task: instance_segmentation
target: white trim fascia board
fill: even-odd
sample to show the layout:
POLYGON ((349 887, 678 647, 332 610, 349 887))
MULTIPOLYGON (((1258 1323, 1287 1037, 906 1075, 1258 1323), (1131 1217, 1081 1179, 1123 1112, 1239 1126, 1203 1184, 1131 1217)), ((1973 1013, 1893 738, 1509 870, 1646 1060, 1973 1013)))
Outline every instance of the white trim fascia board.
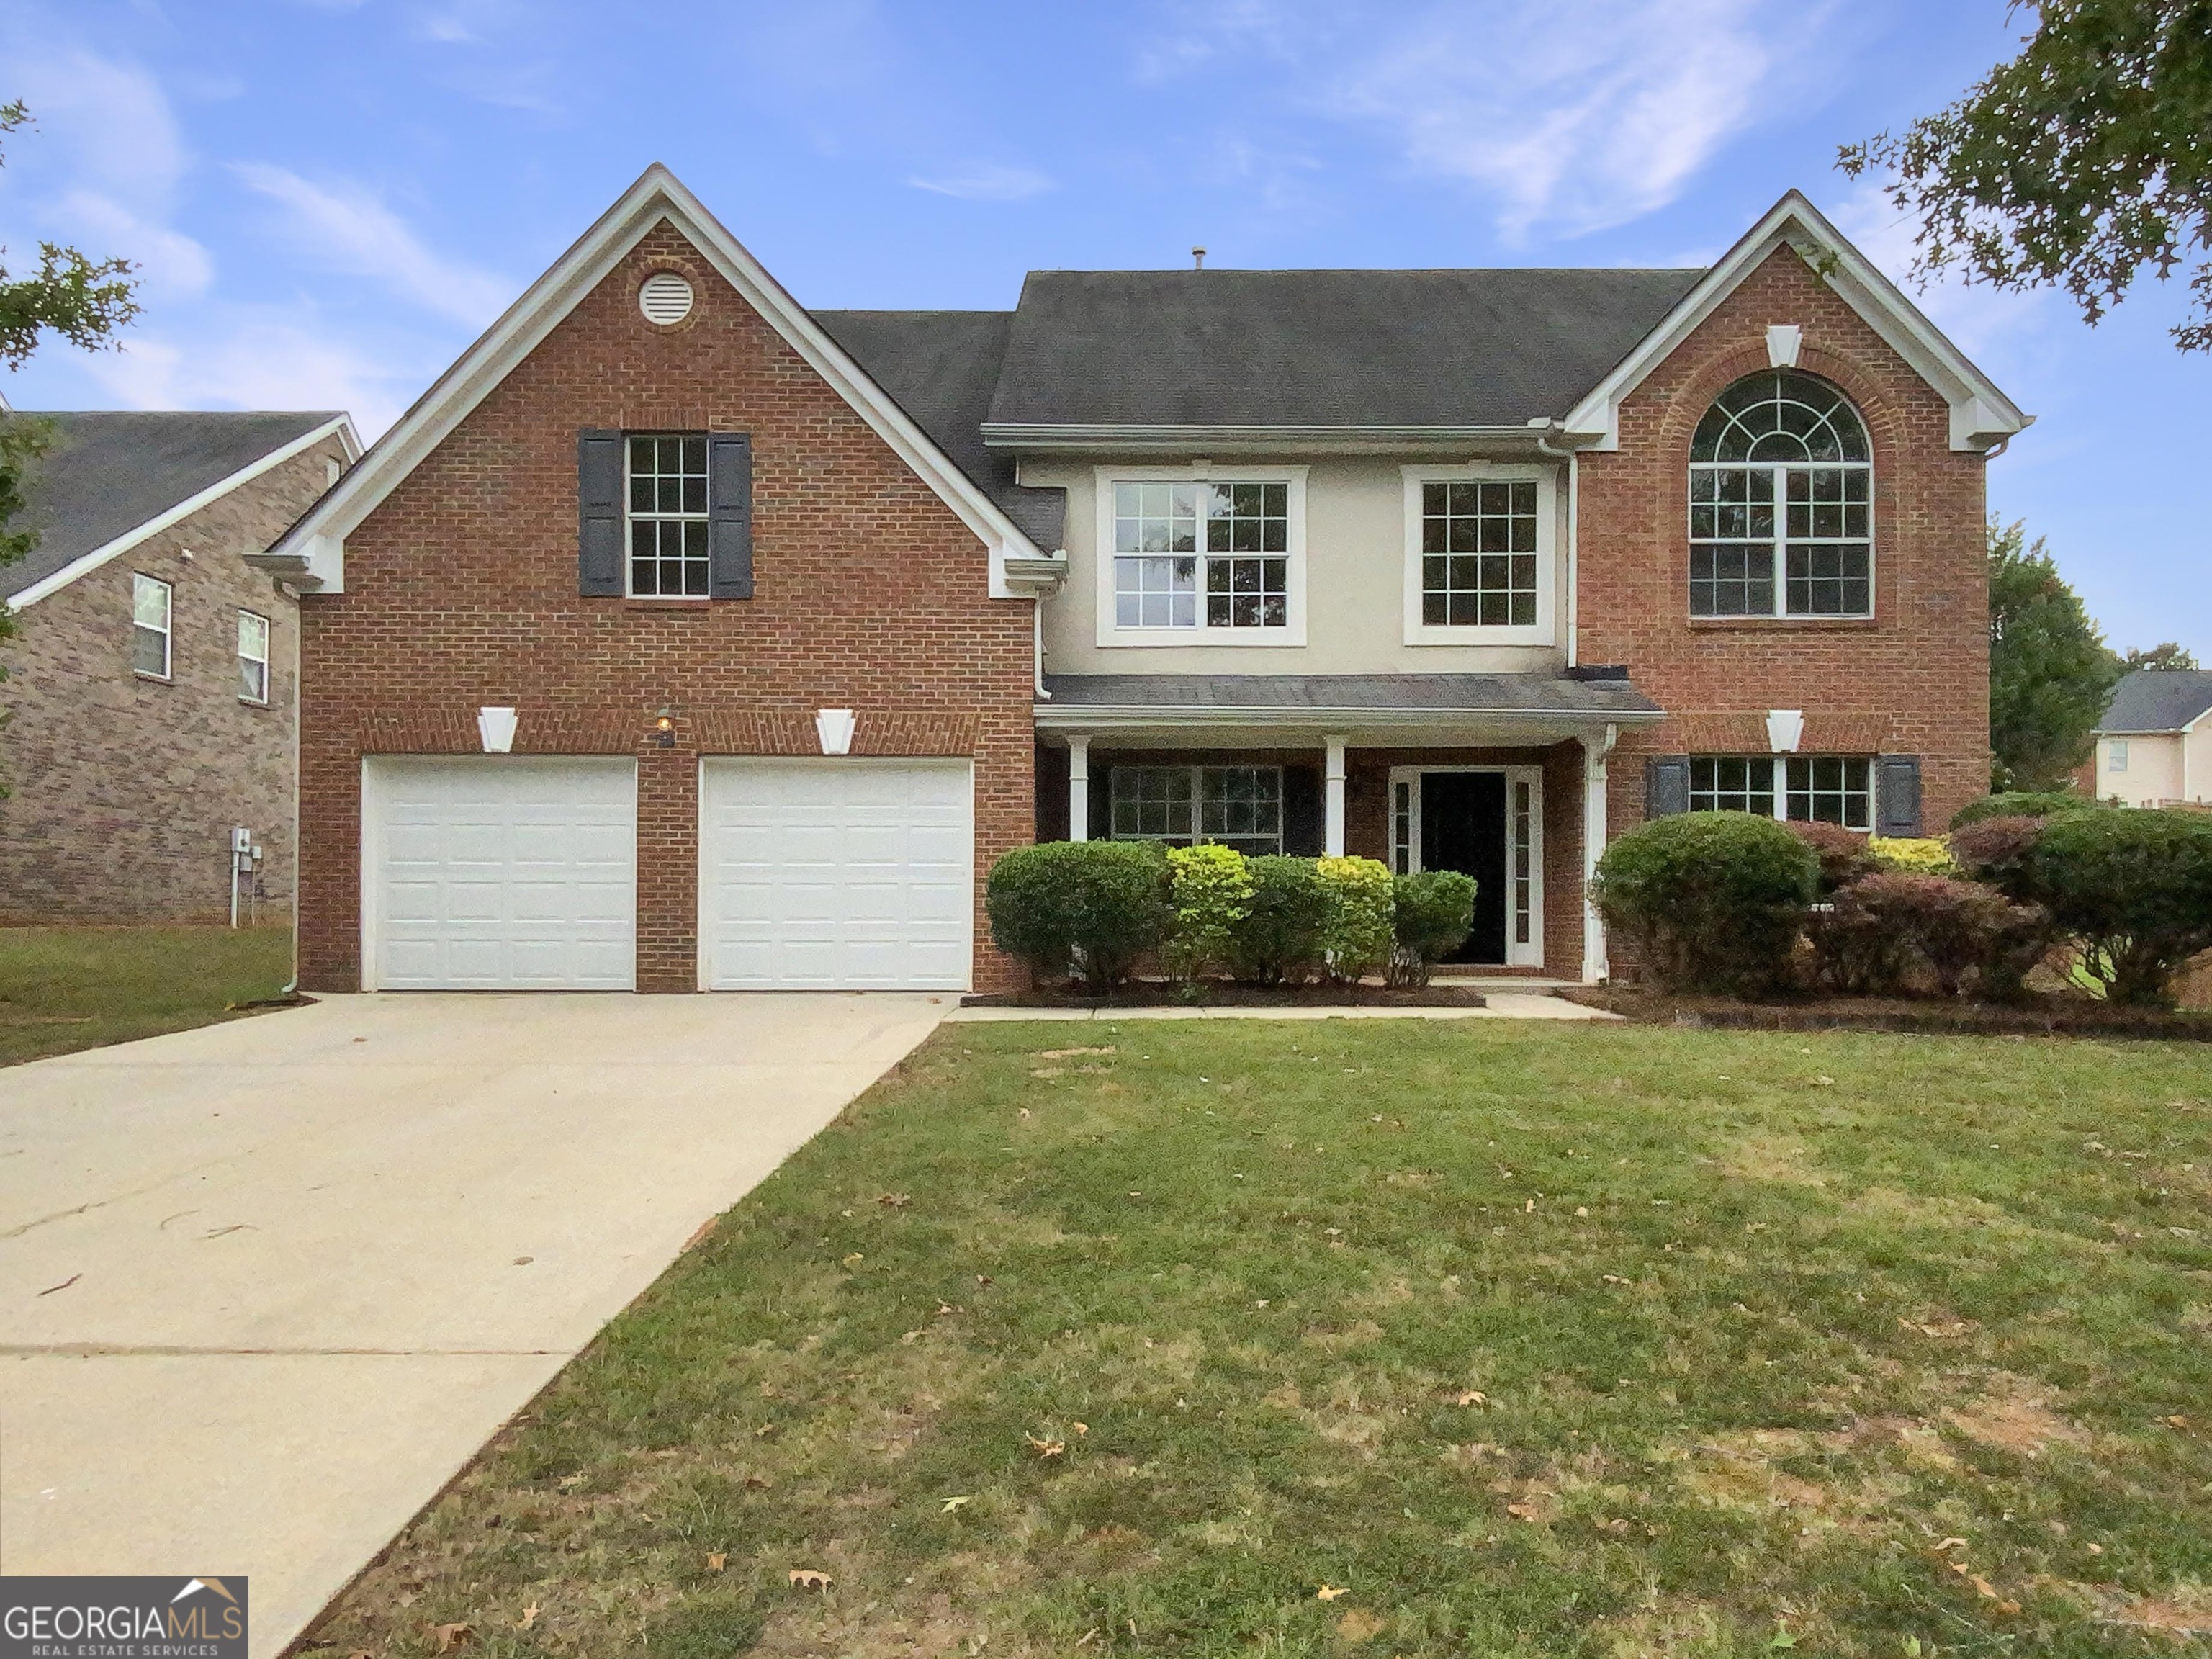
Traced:
MULTIPOLYGON (((738 292, 872 427, 991 551, 993 595, 1007 598, 1000 568, 1005 556, 1047 556, 917 426, 663 164, 656 162, 456 361, 372 447, 365 458, 271 550, 273 555, 307 556, 311 539, 333 550, 441 442, 664 218, 669 221, 738 292)), ((325 592, 343 592, 343 567, 322 571, 325 592)))
POLYGON ((1534 449, 1547 428, 1526 425, 1469 426, 1260 426, 985 423, 981 428, 987 447, 1038 452, 1109 450, 1164 451, 1176 453, 1297 450, 1350 453, 1377 453, 1418 446, 1512 445, 1534 449))
MULTIPOLYGON (((334 434, 338 435, 350 459, 362 453, 349 416, 341 415, 267 453, 254 461, 35 581, 6 601, 9 610, 20 611, 186 519, 240 486, 268 471, 334 434)), ((263 556, 251 553, 246 556, 249 563, 263 556)))
POLYGON ((1035 705, 1033 719, 1038 729, 1086 731, 1152 726, 1326 726, 1336 731, 1367 726, 1432 726, 1441 722, 1490 720, 1558 728, 1571 734, 1607 726, 1656 723, 1666 718, 1665 710, 1596 712, 1520 708, 1258 707, 1134 705, 1079 705, 1055 703, 1035 705))
POLYGON ((1951 449, 1981 451, 2027 428, 2033 422, 1891 282, 1836 229, 1802 192, 1793 189, 1785 194, 1640 343, 1566 416, 1568 434, 1601 450, 1617 449, 1619 406, 1640 382, 1778 247, 1790 245, 1924 379, 1947 398, 1952 411, 1951 449))

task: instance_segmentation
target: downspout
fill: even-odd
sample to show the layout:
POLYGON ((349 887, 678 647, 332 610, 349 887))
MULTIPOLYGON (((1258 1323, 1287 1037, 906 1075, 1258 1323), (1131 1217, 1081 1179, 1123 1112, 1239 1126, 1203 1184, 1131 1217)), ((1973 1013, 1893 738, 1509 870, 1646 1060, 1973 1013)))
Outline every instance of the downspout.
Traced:
POLYGON ((1042 629, 1042 596, 1036 596, 1032 602, 1033 629, 1033 689, 1036 698, 1040 701, 1050 701, 1050 694, 1044 685, 1043 665, 1044 648, 1042 629))
MULTIPOLYGON (((296 994, 300 979, 300 916, 302 863, 301 836, 301 744, 303 719, 304 641, 302 592, 278 579, 271 583, 279 595, 290 599, 295 644, 295 663, 292 719, 293 837, 293 967, 290 980, 276 993, 279 1000, 296 994)), ((236 878, 234 875, 234 905, 236 878)))
POLYGON ((1547 441, 1547 434, 1562 428, 1557 419, 1548 421, 1538 432, 1534 442, 1540 453, 1566 461, 1567 513, 1565 570, 1568 586, 1565 628, 1565 665, 1571 668, 1578 664, 1578 451, 1554 449, 1547 441))

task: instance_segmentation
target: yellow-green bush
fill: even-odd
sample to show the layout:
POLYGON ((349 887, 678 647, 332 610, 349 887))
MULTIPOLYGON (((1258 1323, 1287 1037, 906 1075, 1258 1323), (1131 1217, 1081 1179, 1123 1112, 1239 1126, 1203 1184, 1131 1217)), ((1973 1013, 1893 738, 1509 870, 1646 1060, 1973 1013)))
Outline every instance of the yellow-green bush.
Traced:
POLYGON ((1389 962, 1393 939, 1395 905, 1394 878, 1385 864, 1365 857, 1322 857, 1316 861, 1316 873, 1331 902, 1323 934, 1327 970, 1331 978, 1347 984, 1382 969, 1389 962))
POLYGON ((1916 874, 1953 876, 1960 873, 1946 842, 1938 838, 1881 837, 1870 836, 1866 844, 1867 853, 1886 869, 1916 874))
POLYGON ((1248 859, 1237 850, 1212 842, 1168 850, 1175 920, 1163 956, 1164 967, 1174 980, 1186 982, 1200 977, 1228 955, 1238 926, 1249 915, 1255 886, 1248 859))

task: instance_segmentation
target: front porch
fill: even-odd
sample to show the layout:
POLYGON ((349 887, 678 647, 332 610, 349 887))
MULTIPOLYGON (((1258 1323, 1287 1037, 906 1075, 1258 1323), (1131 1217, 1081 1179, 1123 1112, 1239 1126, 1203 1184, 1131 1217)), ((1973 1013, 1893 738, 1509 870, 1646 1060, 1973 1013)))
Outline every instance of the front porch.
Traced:
POLYGON ((1435 868, 1465 871, 1479 884, 1474 933, 1444 972, 1594 981, 1607 974, 1603 933, 1585 898, 1586 879, 1606 842, 1607 757, 1623 724, 1658 716, 1621 677, 1432 676, 1086 676, 1051 678, 1038 708, 1038 839, 1138 838, 1220 842, 1249 854, 1353 854, 1379 860, 1400 874, 1435 868))

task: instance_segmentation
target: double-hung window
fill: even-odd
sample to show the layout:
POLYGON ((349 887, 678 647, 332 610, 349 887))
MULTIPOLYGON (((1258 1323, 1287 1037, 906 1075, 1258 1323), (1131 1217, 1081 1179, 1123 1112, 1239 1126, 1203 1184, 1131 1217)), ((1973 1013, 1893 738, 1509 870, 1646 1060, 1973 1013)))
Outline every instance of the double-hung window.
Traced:
POLYGON ((1554 476, 1550 469, 1520 465, 1480 464, 1470 465, 1408 465, 1402 468, 1407 524, 1404 635, 1407 645, 1548 644, 1553 642, 1554 476))
POLYGON ((627 462, 629 592, 637 598, 708 598, 711 573, 708 442, 705 434, 630 434, 626 441, 627 462))
POLYGON ((133 574, 133 669, 140 676, 166 679, 171 678, 173 656, 172 623, 172 590, 170 583, 141 574, 133 574))
POLYGON ((1864 617, 1873 615, 1870 453, 1865 425, 1847 398, 1824 381, 1792 370, 1754 374, 1729 386, 1703 417, 1692 438, 1689 473, 1690 612, 1692 617, 1864 617))
POLYGON ((258 704, 267 704, 270 696, 270 625, 268 617, 246 611, 238 612, 237 659, 239 672, 239 697, 243 701, 258 704))
POLYGON ((1303 470, 1262 471, 1249 476, 1200 478, 1164 469, 1121 469, 1099 474, 1101 546, 1100 644, 1216 643, 1296 645, 1303 643, 1303 470))
POLYGON ((1178 846, 1216 842, 1251 855, 1279 853, 1282 843, 1283 793, 1281 768, 1271 766, 1118 766, 1112 768, 1109 793, 1109 835, 1115 839, 1152 839, 1178 846))
POLYGON ((1690 757, 1688 805, 1691 811, 1734 811, 1790 821, 1829 823, 1857 831, 1870 831, 1874 823, 1873 763, 1866 757, 1690 757))

